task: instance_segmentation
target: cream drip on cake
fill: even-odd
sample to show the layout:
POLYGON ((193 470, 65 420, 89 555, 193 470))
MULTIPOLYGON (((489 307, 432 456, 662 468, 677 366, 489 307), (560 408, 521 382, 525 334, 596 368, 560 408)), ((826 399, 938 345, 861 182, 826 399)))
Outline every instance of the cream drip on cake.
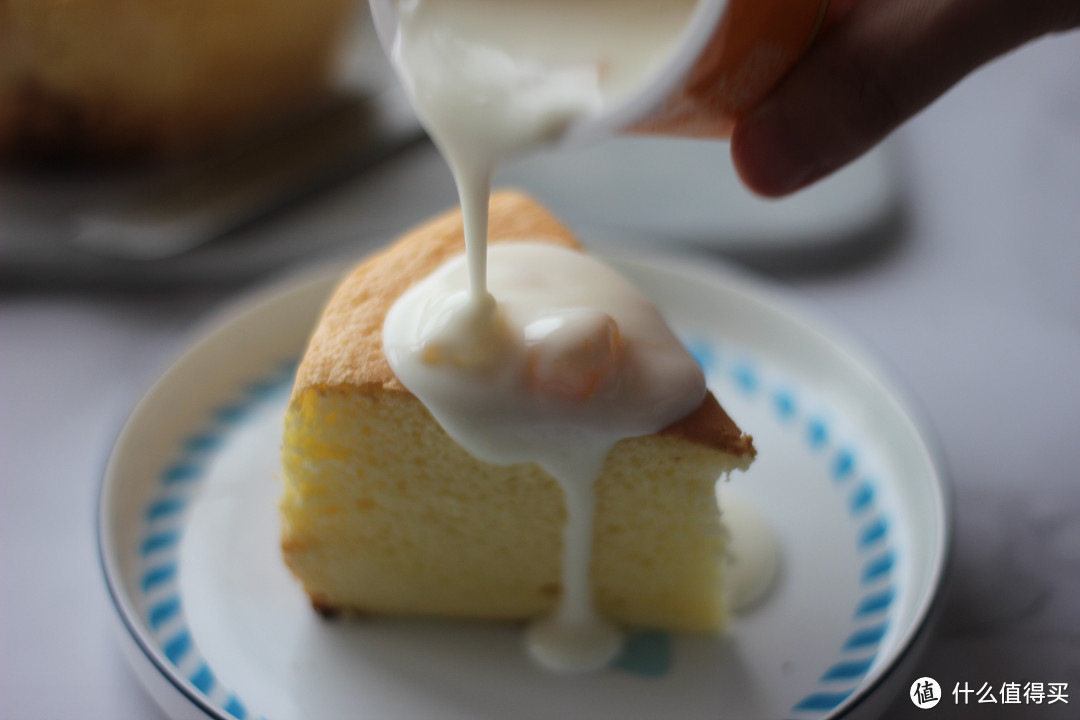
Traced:
POLYGON ((450 436, 481 460, 495 464, 537 463, 561 483, 566 505, 561 601, 554 615, 533 624, 529 632, 529 649, 544 665, 561 670, 585 670, 605 665, 620 648, 620 633, 593 610, 589 574, 594 506, 593 484, 611 447, 621 439, 656 432, 698 408, 706 392, 702 370, 673 335, 652 303, 635 287, 607 266, 581 253, 549 245, 508 242, 488 251, 488 284, 498 304, 473 305, 466 257, 454 259, 406 292, 389 311, 384 327, 384 350, 396 375, 427 407, 450 436))
POLYGON ((558 136, 570 123, 619 101, 645 80, 676 42, 695 8, 691 0, 622 0, 617 13, 624 21, 612 26, 613 5, 605 0, 529 0, 508 5, 487 0, 402 0, 393 58, 420 118, 451 167, 462 206, 467 254, 451 261, 406 292, 388 312, 383 331, 384 351, 398 379, 425 405, 448 434, 479 459, 494 464, 538 463, 561 484, 566 507, 560 600, 552 615, 532 621, 527 634, 528 651, 544 666, 559 671, 585 671, 605 666, 620 650, 623 633, 594 609, 589 577, 595 496, 593 485, 612 446, 621 439, 657 432, 696 409, 706 394, 703 373, 648 299, 610 268, 580 253, 525 241, 487 249, 488 200, 494 169, 504 160, 536 148, 558 136))

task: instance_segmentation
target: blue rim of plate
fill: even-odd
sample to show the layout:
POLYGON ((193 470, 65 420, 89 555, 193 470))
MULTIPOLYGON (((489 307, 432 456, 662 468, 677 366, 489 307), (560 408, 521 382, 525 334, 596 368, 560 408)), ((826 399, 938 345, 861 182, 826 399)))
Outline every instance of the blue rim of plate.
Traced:
MULTIPOLYGON (((864 564, 860 582, 864 592, 853 613, 853 621, 874 621, 857 627, 839 649, 839 657, 819 679, 817 687, 790 708, 791 720, 847 717, 886 680, 927 631, 941 597, 940 582, 897 653, 870 684, 861 683, 877 658, 879 647, 889 628, 889 610, 897 593, 891 576, 897 552, 889 543, 888 521, 876 508, 873 478, 859 477, 855 451, 849 447, 833 447, 828 422, 816 414, 802 418, 803 439, 813 452, 830 453, 830 476, 838 489, 848 488, 848 510, 852 519, 864 518, 856 545, 864 564)), ((244 422, 255 407, 290 387, 297 363, 292 359, 278 363, 275 370, 244 386, 230 401, 217 407, 201 430, 186 438, 180 455, 158 473, 159 490, 144 510, 144 524, 137 553, 144 565, 139 574, 139 585, 144 595, 175 583, 179 561, 173 554, 178 548, 190 496, 198 485, 207 459, 222 447, 229 432, 244 422)), ((223 685, 198 652, 185 621, 178 591, 172 591, 148 608, 146 617, 135 620, 124 607, 107 564, 103 526, 105 519, 104 497, 106 472, 99 488, 97 537, 99 560, 109 595, 126 629, 144 655, 178 692, 215 720, 268 720, 250 713, 243 701, 223 685), (144 625, 169 664, 162 663, 138 630, 138 624, 144 625), (173 624, 167 639, 158 638, 158 630, 173 624)), ((791 387, 763 388, 753 360, 745 352, 728 368, 719 368, 714 341, 695 336, 685 343, 711 379, 725 371, 734 387, 746 396, 769 395, 776 419, 790 425, 800 422, 798 402, 791 387)), ((952 514, 951 490, 941 470, 940 455, 932 451, 947 518, 952 514)), ((944 580, 951 548, 951 522, 945 522, 942 554, 946 561, 939 576, 944 580)), ((249 312, 260 302, 236 303, 249 312)), ((257 293, 263 300, 274 293, 257 293)), ((281 283, 281 291, 294 284, 281 283)))

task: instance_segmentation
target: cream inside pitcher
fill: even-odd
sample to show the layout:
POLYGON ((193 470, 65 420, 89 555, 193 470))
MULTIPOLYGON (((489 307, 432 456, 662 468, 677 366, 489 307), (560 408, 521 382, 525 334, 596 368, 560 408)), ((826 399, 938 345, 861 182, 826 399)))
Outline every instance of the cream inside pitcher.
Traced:
MULTIPOLYGON (((506 3, 478 0, 371 0, 370 4, 379 40, 400 70, 403 45, 409 41, 409 25, 418 26, 417 8, 428 16, 422 22, 436 24, 441 53, 450 53, 449 63, 463 60, 453 49, 467 43, 476 49, 474 60, 491 68, 506 61, 515 61, 528 72, 592 74, 596 85, 594 96, 578 104, 555 132, 547 139, 560 144, 590 143, 656 121, 685 85, 721 23, 729 0, 524 0, 506 3)), ((589 80, 583 77, 576 90, 562 83, 557 92, 577 93, 589 80)), ((426 126, 430 124, 413 91, 413 99, 426 126)))
MULTIPOLYGON (((551 139, 555 144, 584 144, 627 131, 711 138, 728 137, 737 117, 753 107, 782 79, 825 29, 855 7, 859 0, 582 0, 573 2, 566 0, 419 0, 439 8, 445 18, 460 12, 458 27, 469 26, 468 11, 481 9, 482 27, 505 29, 489 37, 488 45, 522 57, 561 59, 568 40, 593 42, 598 53, 612 47, 636 62, 649 59, 648 71, 640 73, 631 90, 566 123, 551 139), (659 23, 652 14, 659 11, 667 14, 659 23)), ((393 55, 399 34, 400 18, 418 6, 418 0, 369 0, 379 38, 388 54, 393 55)), ((476 40, 477 23, 472 23, 471 36, 476 40)))

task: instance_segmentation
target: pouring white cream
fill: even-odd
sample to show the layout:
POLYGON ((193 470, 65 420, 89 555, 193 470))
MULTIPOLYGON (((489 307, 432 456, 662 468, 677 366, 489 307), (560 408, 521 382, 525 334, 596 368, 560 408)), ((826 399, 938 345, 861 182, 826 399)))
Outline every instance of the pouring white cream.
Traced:
POLYGON ((580 253, 538 243, 504 243, 487 250, 488 199, 492 174, 500 162, 545 144, 575 120, 596 113, 633 91, 672 49, 694 11, 694 0, 619 0, 617 14, 628 21, 612 24, 613 4, 607 0, 401 0, 393 58, 419 116, 452 169, 462 206, 467 252, 407 291, 390 310, 383 328, 384 350, 395 373, 452 437, 475 456, 492 464, 538 463, 562 485, 566 504, 561 597, 553 615, 533 622, 527 634, 529 651, 542 664, 558 671, 582 671, 605 666, 619 651, 622 633, 594 610, 589 579, 595 498, 592 486, 612 445, 624 438, 656 432, 693 411, 706 394, 703 374, 648 299, 611 269, 580 253))
POLYGON ((452 169, 462 207, 470 264, 472 297, 478 302, 484 293, 488 198, 494 169, 504 160, 530 151, 557 137, 573 121, 594 115, 624 99, 658 67, 674 47, 694 11, 696 0, 619 0, 616 11, 609 0, 411 0, 399 0, 398 27, 391 57, 420 119, 452 169))

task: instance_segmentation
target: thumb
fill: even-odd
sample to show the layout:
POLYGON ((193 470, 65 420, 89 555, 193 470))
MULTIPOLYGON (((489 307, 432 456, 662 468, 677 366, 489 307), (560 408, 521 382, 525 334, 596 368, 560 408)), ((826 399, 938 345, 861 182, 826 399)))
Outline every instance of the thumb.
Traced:
POLYGON ((1066 29, 1080 23, 1080 3, 1075 0, 864 0, 814 46, 776 89, 735 124, 731 146, 734 163, 746 185, 763 196, 780 196, 793 192, 836 170, 870 149, 902 122, 914 115, 979 65, 1045 32, 1066 29))

